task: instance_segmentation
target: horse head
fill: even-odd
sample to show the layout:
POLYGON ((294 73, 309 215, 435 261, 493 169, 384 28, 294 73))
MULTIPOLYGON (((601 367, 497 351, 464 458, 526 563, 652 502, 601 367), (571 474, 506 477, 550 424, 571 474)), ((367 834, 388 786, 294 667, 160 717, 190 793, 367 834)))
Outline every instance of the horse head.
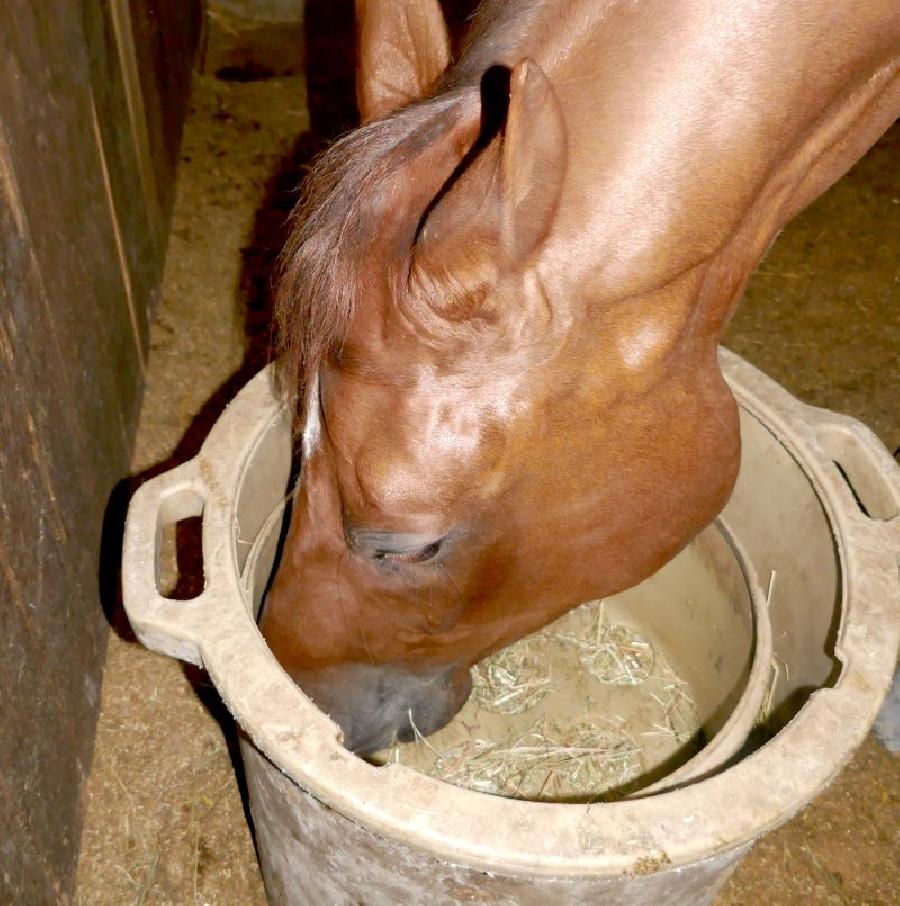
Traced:
MULTIPOLYGON (((619 42, 621 61, 610 60, 593 103, 631 127, 627 139, 601 136, 585 114, 577 70, 595 51, 555 68, 552 81, 538 64, 488 39, 447 70, 449 44, 437 0, 371 0, 360 4, 359 129, 334 144, 311 170, 285 253, 277 312, 287 384, 299 391, 296 412, 303 462, 281 560, 265 605, 260 627, 281 665, 342 728, 347 747, 363 753, 442 726, 470 692, 469 667, 482 656, 554 619, 579 601, 614 593, 647 577, 682 547, 725 505, 736 475, 740 449, 737 408, 716 364, 716 342, 728 312, 775 231, 808 194, 817 132, 797 157, 774 158, 765 142, 739 141, 747 116, 768 115, 763 107, 714 108, 716 129, 735 137, 733 167, 722 166, 700 120, 683 118, 677 135, 651 104, 683 103, 691 87, 641 82, 651 100, 637 99, 624 67, 642 65, 631 44, 619 42), (660 197, 647 197, 648 172, 659 158, 660 197), (597 195, 617 215, 612 226, 598 215, 597 195), (596 175, 601 153, 610 161, 604 183, 596 175), (630 212, 627 199, 646 198, 646 209, 630 212), (640 134, 642 154, 627 153, 640 134)), ((641 40, 658 33, 665 61, 673 60, 668 28, 648 5, 641 40)), ((615 16, 644 15, 634 4, 620 4, 615 16)), ((823 167, 816 191, 834 177, 823 167)), ((565 59, 551 47, 541 59, 565 59)), ((596 27, 612 28, 613 13, 596 27)))
POLYGON ((364 125, 327 151, 308 181, 285 256, 278 312, 289 383, 302 389, 297 431, 302 436, 302 468, 279 570, 266 601, 261 628, 272 650, 295 680, 341 726, 347 747, 362 752, 441 727, 461 706, 470 690, 469 666, 487 653, 543 625, 579 601, 626 587, 652 572, 713 516, 732 486, 736 446, 732 404, 717 380, 685 383, 664 366, 665 344, 637 339, 630 366, 615 349, 598 360, 598 342, 582 318, 580 293, 566 279, 566 263, 546 254, 567 168, 566 126, 555 90, 541 68, 526 58, 510 69, 495 67, 474 84, 455 85, 444 76, 448 44, 436 3, 383 4, 377 20, 363 14, 359 96, 364 125), (714 458, 692 454, 720 441, 724 421, 728 440, 714 458), (683 507, 685 485, 704 489, 683 507), (711 431, 703 428, 710 409, 720 417, 711 431), (404 6, 404 29, 390 16, 404 6), (673 470, 671 449, 682 451, 673 470))

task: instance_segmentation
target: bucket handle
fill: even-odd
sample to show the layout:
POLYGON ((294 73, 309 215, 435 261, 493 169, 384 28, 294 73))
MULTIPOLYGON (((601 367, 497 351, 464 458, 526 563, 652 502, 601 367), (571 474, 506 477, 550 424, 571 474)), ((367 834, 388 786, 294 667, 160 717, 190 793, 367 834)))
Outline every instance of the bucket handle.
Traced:
POLYGON ((826 410, 809 407, 812 425, 819 445, 841 479, 838 483, 842 494, 849 505, 854 507, 876 527, 881 523, 892 523, 900 513, 900 468, 871 430, 853 418, 826 410))
POLYGON ((206 508, 209 490, 202 476, 199 456, 144 483, 131 498, 125 527, 122 563, 122 581, 123 603, 131 625, 142 644, 152 650, 202 667, 201 638, 209 628, 216 609, 215 604, 219 583, 215 579, 219 557, 208 550, 209 529, 206 508), (199 595, 188 600, 169 599, 160 591, 159 567, 164 527, 193 516, 201 516, 203 521, 203 554, 204 588, 199 595))

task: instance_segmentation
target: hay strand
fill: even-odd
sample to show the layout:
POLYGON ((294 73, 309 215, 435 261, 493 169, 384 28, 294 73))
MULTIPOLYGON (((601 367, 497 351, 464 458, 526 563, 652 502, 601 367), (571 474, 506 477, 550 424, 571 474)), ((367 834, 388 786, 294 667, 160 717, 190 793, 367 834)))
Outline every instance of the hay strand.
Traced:
POLYGON ((489 794, 539 801, 582 797, 586 790, 603 790, 628 784, 642 772, 642 765, 639 748, 620 730, 587 721, 563 730, 545 716, 507 744, 477 738, 446 751, 434 764, 434 774, 447 782, 489 794))
POLYGON ((549 668, 531 653, 527 646, 506 648, 473 668, 472 673, 473 681, 472 700, 480 708, 496 713, 511 715, 519 714, 531 709, 547 695, 552 681, 549 668))

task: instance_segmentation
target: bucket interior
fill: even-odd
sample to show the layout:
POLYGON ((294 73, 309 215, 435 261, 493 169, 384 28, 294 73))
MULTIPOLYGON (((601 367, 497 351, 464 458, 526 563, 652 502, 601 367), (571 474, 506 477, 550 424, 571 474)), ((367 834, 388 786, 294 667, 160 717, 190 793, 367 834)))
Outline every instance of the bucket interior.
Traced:
MULTIPOLYGON (((655 663, 665 665, 659 681, 680 686, 694 710, 693 728, 660 724, 659 683, 596 683, 583 672, 564 670, 565 646, 538 645, 538 652, 558 681, 539 709, 518 715, 488 715, 471 701, 449 725, 423 743, 408 744, 402 763, 431 772, 437 757, 460 743, 460 726, 478 719, 495 734, 523 729, 543 718, 570 725, 579 718, 615 728, 640 747, 639 768, 605 778, 601 789, 582 794, 565 786, 536 795, 526 784, 520 797, 567 801, 593 800, 604 792, 610 799, 657 787, 663 778, 682 775, 698 752, 718 735, 745 694, 754 657, 756 637, 752 597, 745 572, 722 524, 707 527, 681 554, 642 584, 603 602, 603 623, 650 645, 655 663)), ((751 414, 742 410, 743 456, 738 485, 722 518, 749 557, 763 585, 770 587, 773 649, 764 706, 750 716, 753 732, 742 754, 765 741, 796 714, 812 692, 835 681, 839 672, 834 650, 840 603, 838 562, 829 523, 811 483, 783 445, 751 414)), ((238 493, 234 542, 250 605, 258 609, 275 563, 285 519, 285 497, 290 475, 290 433, 286 418, 273 421, 248 458, 238 493)), ((576 610, 542 632, 564 636, 584 614, 576 610)), ((401 760, 398 752, 385 752, 383 760, 401 760)))
POLYGON ((758 703, 744 721, 743 734, 736 741, 735 709, 744 698, 754 659, 755 637, 753 602, 743 570, 722 525, 711 526, 660 571, 625 593, 579 606, 546 627, 492 655, 475 667, 473 694, 449 724, 426 739, 416 739, 370 756, 377 763, 397 762, 469 789, 513 798, 557 802, 587 802, 631 796, 669 778, 693 776, 730 756, 749 732, 758 703), (694 758, 703 749, 705 759, 694 758))

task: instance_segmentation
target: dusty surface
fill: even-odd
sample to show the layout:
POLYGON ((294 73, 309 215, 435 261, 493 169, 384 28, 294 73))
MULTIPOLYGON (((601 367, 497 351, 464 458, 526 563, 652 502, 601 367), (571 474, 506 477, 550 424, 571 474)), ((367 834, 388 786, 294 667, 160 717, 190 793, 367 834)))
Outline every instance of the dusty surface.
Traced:
MULTIPOLYGON (((194 85, 193 110, 187 126, 162 306, 153 328, 148 383, 134 464, 135 475, 151 474, 193 454, 223 404, 264 359, 267 274, 287 204, 291 173, 316 142, 304 133, 308 125, 303 80, 295 77, 237 84, 201 75, 194 85)), ((110 641, 94 767, 87 789, 87 812, 78 877, 78 904, 202 904, 254 906, 265 902, 231 756, 233 734, 215 694, 199 675, 141 649, 131 640, 114 598, 106 603, 117 632, 110 641)), ((844 181, 784 233, 754 280, 728 335, 730 345, 804 399, 850 413, 871 425, 892 450, 899 444, 896 304, 900 295, 900 134, 896 130, 844 181)), ((730 880, 718 904, 886 904, 900 902, 898 762, 870 738, 832 788, 797 818, 759 844, 730 880)), ((339 97, 317 105, 313 113, 334 123, 345 110, 339 97)))

